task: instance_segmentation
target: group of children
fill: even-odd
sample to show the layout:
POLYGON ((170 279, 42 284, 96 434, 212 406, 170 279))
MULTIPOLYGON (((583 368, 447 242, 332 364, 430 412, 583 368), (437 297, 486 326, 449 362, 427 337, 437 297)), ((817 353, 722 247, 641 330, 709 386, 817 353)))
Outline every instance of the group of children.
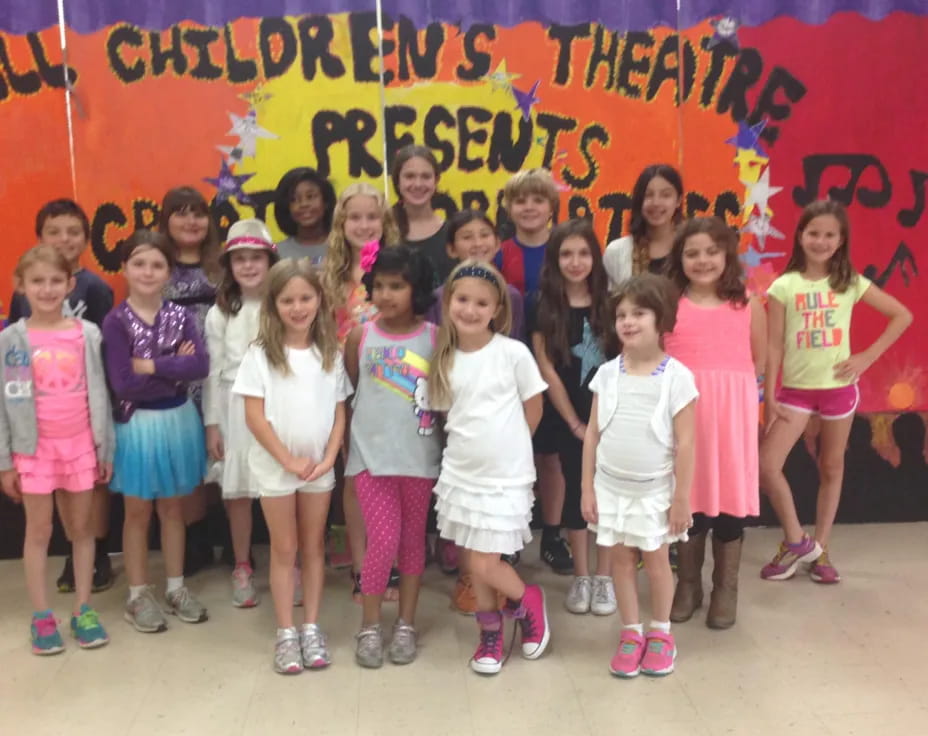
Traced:
POLYGON ((501 671, 504 620, 516 621, 525 659, 542 656, 551 638, 544 591, 516 572, 538 494, 543 524, 541 556, 554 571, 574 575, 565 603, 571 613, 621 614, 622 628, 609 671, 621 677, 672 673, 677 651, 670 623, 688 621, 703 602, 702 569, 709 530, 715 559, 707 624, 716 629, 734 625, 744 521, 759 512, 758 485, 769 495, 786 537, 762 577, 781 581, 809 562, 816 582, 839 581, 826 549, 840 494, 844 449, 858 397, 856 381, 912 321, 907 309, 855 271, 850 263, 848 219, 840 204, 811 203, 800 218, 787 271, 769 289, 768 308, 745 290, 736 233, 715 217, 683 220, 681 176, 668 165, 649 166, 634 185, 631 234, 602 248, 588 221, 571 219, 556 226, 558 194, 546 170, 520 172, 507 184, 503 200, 516 233, 503 244, 487 214, 466 209, 443 222, 431 208, 440 170, 429 149, 412 145, 399 152, 393 173, 400 201, 393 209, 371 185, 352 183, 337 198, 331 184, 308 167, 287 172, 278 189, 274 215, 288 239, 276 245, 259 219, 233 223, 222 249, 205 200, 189 187, 167 193, 158 232, 139 230, 121 245, 128 298, 111 310, 112 294, 78 265, 90 233, 85 216, 74 203, 54 202, 38 213, 39 244, 22 256, 15 272, 19 320, 0 333, 4 394, 0 419, 0 476, 4 492, 26 506, 24 562, 32 606, 32 647, 38 655, 64 648, 44 587, 54 497, 72 548, 75 599, 71 628, 81 647, 101 646, 109 639, 89 601, 96 571, 94 541, 106 527, 97 510, 107 485, 126 500, 122 543, 129 593, 124 616, 139 632, 165 631, 165 611, 196 624, 209 615, 184 584, 185 528, 198 520, 206 468, 222 487, 234 559, 232 603, 244 609, 258 604, 251 558, 252 502, 258 498, 270 535, 270 585, 277 622, 274 667, 281 674, 328 666, 332 659, 319 621, 323 589, 326 529, 332 491, 340 486, 353 563, 352 582, 362 609, 355 659, 363 667, 410 663, 418 655, 415 616, 433 503, 443 568, 460 572, 454 603, 476 613, 480 639, 469 666, 482 675, 501 671), (782 464, 813 412, 822 416, 822 481, 814 539, 799 526, 782 464), (852 356, 848 338, 852 307, 860 299, 887 316, 890 324, 872 346, 852 356), (166 580, 165 605, 157 601, 147 573, 148 531, 153 510, 159 515, 166 580), (649 577, 651 622, 645 630, 639 610, 636 577, 640 563, 649 577), (399 599, 388 646, 381 622, 383 601, 399 599), (87 283, 111 300, 91 322, 87 283), (765 376, 767 420, 760 440, 758 381, 765 376), (676 587, 667 550, 675 542, 679 553, 676 587), (294 605, 303 605, 302 624, 295 624, 294 605))

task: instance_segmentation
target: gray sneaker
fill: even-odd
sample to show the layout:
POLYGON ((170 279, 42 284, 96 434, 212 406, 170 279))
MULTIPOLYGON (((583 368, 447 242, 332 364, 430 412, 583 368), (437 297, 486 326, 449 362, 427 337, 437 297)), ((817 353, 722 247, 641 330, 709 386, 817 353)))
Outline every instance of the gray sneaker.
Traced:
POLYGON ((598 575, 593 577, 592 584, 592 601, 590 607, 591 612, 595 615, 602 616, 610 615, 616 612, 617 608, 617 604, 613 580, 611 576, 600 576, 598 575))
POLYGON ((577 614, 585 614, 589 612, 591 608, 593 581, 590 576, 575 576, 568 592, 565 603, 567 610, 572 613, 577 614))
POLYGON ((139 597, 126 603, 123 617, 138 631, 144 633, 158 633, 167 630, 167 623, 160 606, 155 599, 152 586, 148 585, 139 597))
POLYGON ((172 592, 166 594, 166 599, 169 606, 169 612, 176 616, 182 621, 188 623, 200 623, 205 622, 208 618, 208 614, 206 608, 193 597, 186 586, 182 587, 172 592))
POLYGON ((276 672, 283 674, 297 674, 303 671, 303 661, 301 649, 300 636, 295 628, 289 628, 280 633, 275 646, 274 661, 274 668, 276 672))
POLYGON ((393 627, 391 643, 389 649, 389 659, 395 664, 399 665, 408 664, 414 661, 417 655, 417 633, 414 627, 408 624, 401 619, 397 619, 393 627))
POLYGON ((383 663, 383 644, 382 629, 380 624, 364 627, 357 633, 356 661, 360 666, 368 668, 380 668, 383 663))
POLYGON ((231 577, 232 583, 232 601, 234 606, 240 608, 250 608, 258 605, 259 599, 253 581, 253 573, 250 567, 240 565, 235 567, 231 577))
POLYGON ((328 650, 325 636, 317 624, 303 624, 300 633, 300 642, 302 653, 302 665, 308 669, 319 669, 324 668, 331 664, 331 658, 328 650))

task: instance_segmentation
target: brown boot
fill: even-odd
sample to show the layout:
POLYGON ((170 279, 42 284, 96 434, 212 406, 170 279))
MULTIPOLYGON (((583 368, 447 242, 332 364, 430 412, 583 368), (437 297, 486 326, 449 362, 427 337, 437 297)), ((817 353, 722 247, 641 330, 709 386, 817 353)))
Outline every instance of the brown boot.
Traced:
POLYGON ((689 541, 677 543, 678 554, 677 567, 677 574, 678 578, 669 619, 675 623, 681 623, 689 620, 697 609, 702 605, 703 596, 702 581, 702 570, 705 552, 706 533, 690 535, 689 541))
POLYGON ((736 619, 738 578, 743 538, 725 543, 718 540, 713 536, 713 547, 714 565, 712 578, 713 586, 706 623, 710 629, 727 629, 734 625, 736 619))

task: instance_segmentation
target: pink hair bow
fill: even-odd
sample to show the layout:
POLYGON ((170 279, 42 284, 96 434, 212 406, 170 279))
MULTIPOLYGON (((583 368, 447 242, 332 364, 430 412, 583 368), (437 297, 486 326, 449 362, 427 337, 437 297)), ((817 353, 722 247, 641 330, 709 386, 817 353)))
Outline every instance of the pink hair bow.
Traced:
POLYGON ((362 248, 360 258, 360 266, 363 272, 368 273, 371 271, 377 259, 381 246, 379 241, 374 240, 366 243, 362 248))

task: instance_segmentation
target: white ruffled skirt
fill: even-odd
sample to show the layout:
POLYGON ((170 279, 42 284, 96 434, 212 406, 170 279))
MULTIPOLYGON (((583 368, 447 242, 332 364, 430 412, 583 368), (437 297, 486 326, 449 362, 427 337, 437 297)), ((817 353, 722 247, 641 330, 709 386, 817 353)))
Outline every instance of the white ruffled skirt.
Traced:
POLYGON ((531 484, 508 487, 452 484, 439 478, 434 489, 436 496, 437 525, 441 536, 466 549, 493 554, 512 554, 520 550, 531 541, 530 523, 534 498, 531 484))
POLYGON ((680 535, 671 535, 669 527, 669 509, 672 501, 674 482, 672 474, 657 479, 641 481, 612 475, 597 467, 594 477, 594 488, 598 513, 598 523, 588 527, 597 534, 596 545, 610 547, 618 544, 646 551, 655 551, 665 544, 689 539, 685 531, 680 535))
POLYGON ((250 469, 248 458, 250 449, 256 442, 245 421, 244 398, 231 391, 232 381, 222 381, 219 385, 219 427, 224 446, 224 459, 211 464, 208 479, 220 483, 223 499, 252 498, 259 498, 258 483, 250 469))

